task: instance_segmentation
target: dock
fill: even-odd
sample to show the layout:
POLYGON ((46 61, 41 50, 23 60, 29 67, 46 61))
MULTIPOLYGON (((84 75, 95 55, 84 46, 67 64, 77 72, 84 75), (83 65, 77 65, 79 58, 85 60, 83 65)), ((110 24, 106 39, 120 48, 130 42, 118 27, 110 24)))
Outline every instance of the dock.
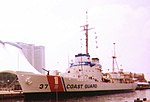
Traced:
POLYGON ((0 99, 11 98, 19 98, 23 97, 23 93, 20 91, 0 91, 0 99))

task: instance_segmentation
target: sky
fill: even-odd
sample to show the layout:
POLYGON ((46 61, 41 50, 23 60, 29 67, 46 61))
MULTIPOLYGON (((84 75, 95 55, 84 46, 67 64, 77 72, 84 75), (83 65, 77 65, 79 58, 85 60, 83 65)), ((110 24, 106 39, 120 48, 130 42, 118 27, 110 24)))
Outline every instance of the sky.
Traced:
POLYGON ((15 42, 22 42, 32 44, 45 46, 46 65, 46 69, 53 70, 58 70, 63 72, 67 68, 70 61, 74 59, 74 55, 80 53, 85 53, 85 35, 81 26, 85 25, 86 21, 86 10, 88 13, 88 23, 90 28, 94 28, 89 31, 89 52, 92 57, 99 57, 101 63, 104 71, 111 70, 112 68, 113 43, 116 43, 116 52, 117 60, 119 67, 124 69, 124 71, 128 71, 140 73, 144 73, 149 80, 150 78, 150 70, 149 72, 150 64, 150 29, 149 30, 150 24, 150 0, 71 0, 9 0, 0 0, 0 40, 4 41, 15 42), (98 38, 95 41, 95 36, 98 38), (98 48, 95 47, 98 46, 98 48))

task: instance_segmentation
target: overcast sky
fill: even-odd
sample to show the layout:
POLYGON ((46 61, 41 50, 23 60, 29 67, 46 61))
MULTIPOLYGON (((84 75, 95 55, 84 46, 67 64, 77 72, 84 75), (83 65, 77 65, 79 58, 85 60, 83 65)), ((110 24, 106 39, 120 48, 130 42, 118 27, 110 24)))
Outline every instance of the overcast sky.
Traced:
POLYGON ((88 22, 90 27, 95 29, 89 30, 89 52, 92 57, 99 57, 104 70, 111 69, 112 65, 113 43, 116 42, 116 50, 118 65, 126 71, 137 72, 142 72, 150 76, 150 70, 149 72, 150 64, 150 27, 150 0, 0 0, 0 40, 4 41, 21 42, 45 46, 46 54, 46 68, 51 70, 55 69, 63 71, 68 67, 68 62, 73 59, 74 59, 74 55, 82 52, 83 54, 85 51, 85 39, 83 30, 80 26, 84 25, 86 21, 86 11, 88 11, 88 22), (95 42, 95 36, 97 36, 97 44, 95 42), (98 47, 96 50, 96 44, 98 47))

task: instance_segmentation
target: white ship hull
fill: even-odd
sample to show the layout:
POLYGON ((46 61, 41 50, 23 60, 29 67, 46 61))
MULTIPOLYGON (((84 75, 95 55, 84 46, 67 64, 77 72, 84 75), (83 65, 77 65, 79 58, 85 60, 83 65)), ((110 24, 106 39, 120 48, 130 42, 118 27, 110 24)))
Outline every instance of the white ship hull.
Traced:
POLYGON ((63 94, 70 93, 83 93, 87 92, 90 93, 97 92, 97 94, 101 92, 103 92, 100 94, 104 94, 108 92, 114 93, 115 92, 121 92, 132 91, 136 89, 137 84, 133 83, 114 83, 102 82, 98 82, 91 80, 84 80, 72 78, 68 78, 59 76, 45 75, 41 75, 30 73, 20 72, 16 72, 17 74, 18 79, 21 86, 22 90, 24 94, 29 94, 46 93, 51 93, 49 94, 55 93, 59 93, 63 94))

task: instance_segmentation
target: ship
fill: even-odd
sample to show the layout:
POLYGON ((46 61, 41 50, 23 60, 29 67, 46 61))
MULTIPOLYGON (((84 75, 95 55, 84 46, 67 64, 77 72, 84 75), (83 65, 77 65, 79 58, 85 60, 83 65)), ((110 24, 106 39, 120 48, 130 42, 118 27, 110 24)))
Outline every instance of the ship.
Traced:
POLYGON ((137 84, 132 81, 132 79, 129 80, 131 81, 126 82, 123 80, 127 80, 123 77, 117 75, 120 75, 114 72, 113 74, 108 74, 102 73, 102 68, 100 64, 99 63, 99 59, 97 58, 92 58, 92 60, 90 60, 90 55, 88 54, 78 54, 76 55, 75 56, 75 62, 71 64, 71 66, 67 69, 65 73, 58 73, 56 70, 56 72, 52 74, 42 75, 36 74, 29 72, 23 72, 17 71, 16 73, 20 84, 22 89, 22 91, 27 98, 32 96, 33 98, 33 95, 38 95, 43 96, 54 97, 55 95, 59 95, 60 97, 71 96, 84 95, 88 95, 92 94, 92 95, 110 94, 123 92, 127 92, 134 91, 137 85, 137 84))
MULTIPOLYGON (((50 71, 43 68, 47 73, 48 74, 45 74, 35 73, 29 70, 27 71, 13 71, 13 72, 16 76, 15 80, 20 87, 19 88, 26 98, 39 98, 46 97, 51 98, 56 96, 63 97, 69 96, 88 95, 110 94, 124 92, 130 92, 135 90, 137 85, 133 80, 132 78, 127 78, 119 73, 114 71, 111 73, 103 73, 102 66, 98 57, 92 59, 88 51, 88 31, 91 30, 87 27, 90 25, 86 22, 87 23, 83 26, 84 28, 86 39, 86 53, 80 53, 75 55, 75 59, 66 70, 66 72, 62 73, 58 72, 57 70, 52 73, 50 73, 50 71)), ((115 58, 115 56, 112 57, 115 58)), ((12 83, 14 82, 13 80, 12 83)))

